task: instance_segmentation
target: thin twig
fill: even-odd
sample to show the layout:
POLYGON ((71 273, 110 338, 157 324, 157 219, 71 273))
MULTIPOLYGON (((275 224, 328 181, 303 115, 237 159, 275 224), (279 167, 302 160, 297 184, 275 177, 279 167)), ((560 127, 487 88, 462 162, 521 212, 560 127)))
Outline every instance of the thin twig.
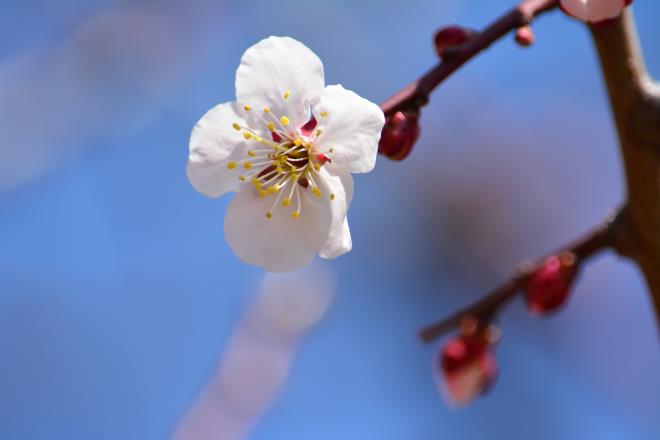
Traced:
MULTIPOLYGON (((463 318, 473 316, 483 321, 488 321, 498 310, 512 299, 521 291, 530 275, 544 262, 545 258, 533 263, 523 263, 509 280, 478 301, 460 310, 449 317, 422 329, 418 335, 423 342, 430 342, 450 331, 457 329, 463 318)), ((617 240, 620 235, 618 229, 625 226, 625 207, 617 215, 610 218, 582 238, 568 245, 553 254, 555 255, 566 252, 575 254, 577 267, 599 252, 608 248, 618 248, 617 240)))
POLYGON ((536 17, 542 13, 558 6, 559 0, 524 0, 524 1, 499 18, 467 42, 455 48, 450 59, 444 62, 440 62, 436 66, 419 78, 402 89, 394 95, 383 102, 380 106, 386 116, 392 114, 397 111, 413 109, 427 102, 430 92, 473 57, 510 32, 530 23, 536 17))

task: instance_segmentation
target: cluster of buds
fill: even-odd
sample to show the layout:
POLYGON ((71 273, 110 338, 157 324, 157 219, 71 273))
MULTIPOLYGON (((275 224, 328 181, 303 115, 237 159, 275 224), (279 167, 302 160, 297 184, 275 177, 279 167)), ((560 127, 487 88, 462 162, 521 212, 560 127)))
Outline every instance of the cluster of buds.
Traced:
POLYGON ((436 370, 439 386, 448 403, 454 406, 462 406, 488 391, 492 386, 497 378, 498 370, 493 348, 499 339, 500 333, 499 329, 493 325, 483 325, 475 317, 465 317, 462 322, 460 328, 460 334, 446 343, 440 352, 436 370))
MULTIPOLYGON (((480 321, 472 316, 462 318, 459 330, 459 335, 448 341, 440 351, 437 367, 439 385, 448 403, 454 406, 465 405, 490 389, 496 380, 498 370, 493 348, 500 338, 499 328, 489 324, 487 320, 480 321)), ((575 254, 571 252, 564 252, 549 257, 529 271, 528 275, 521 279, 519 287, 523 288, 528 308, 531 314, 542 316, 559 309, 566 301, 578 271, 578 262, 575 254)), ((491 317, 495 310, 493 309, 487 315, 491 317)), ((484 310, 479 311, 483 317, 484 310)))

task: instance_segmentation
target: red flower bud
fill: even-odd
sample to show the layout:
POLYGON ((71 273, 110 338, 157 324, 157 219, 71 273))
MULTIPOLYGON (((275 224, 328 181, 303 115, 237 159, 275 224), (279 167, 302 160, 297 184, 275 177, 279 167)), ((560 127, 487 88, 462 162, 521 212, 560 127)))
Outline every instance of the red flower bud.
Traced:
POLYGON ((530 276, 525 285, 527 305, 531 313, 538 315, 544 315, 557 309, 564 304, 568 296, 573 281, 577 273, 576 257, 573 253, 567 252, 556 256, 552 256, 546 259, 530 276))
POLYGON ((437 54, 441 59, 445 58, 449 52, 447 49, 452 49, 466 42, 475 36, 476 32, 470 29, 455 25, 443 28, 437 31, 434 37, 434 43, 437 54))
POLYGON ((480 332, 473 335, 462 335, 451 340, 445 345, 441 352, 439 362, 439 368, 442 374, 440 383, 441 388, 449 402, 457 406, 463 405, 489 390, 497 376, 498 370, 495 358, 488 338, 485 332, 480 332))
POLYGON ((517 31, 515 35, 515 39, 518 44, 523 47, 527 47, 532 45, 535 40, 535 36, 531 27, 529 26, 524 26, 517 29, 517 31))
POLYGON ((388 117, 382 131, 381 137, 379 143, 379 152, 384 155, 393 160, 402 160, 408 156, 412 149, 420 133, 418 122, 419 113, 411 113, 398 112, 388 117))

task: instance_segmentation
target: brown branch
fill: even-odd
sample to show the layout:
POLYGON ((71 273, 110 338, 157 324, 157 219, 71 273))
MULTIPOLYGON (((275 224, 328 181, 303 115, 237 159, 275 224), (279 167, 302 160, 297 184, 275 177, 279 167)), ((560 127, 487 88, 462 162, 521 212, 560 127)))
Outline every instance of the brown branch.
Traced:
MULTIPOLYGON (((660 317, 660 86, 651 80, 645 67, 632 13, 628 8, 622 15, 607 25, 591 26, 591 30, 602 68, 619 137, 625 170, 628 195, 626 206, 611 220, 598 227, 584 238, 564 248, 559 252, 573 252, 579 265, 606 248, 611 248, 635 261, 641 269, 649 287, 655 308, 656 317, 660 317)), ((528 23, 539 14, 557 6, 558 1, 546 0, 526 0, 492 24, 475 38, 456 48, 449 60, 440 64, 384 102, 381 106, 386 115, 401 110, 411 109, 424 103, 433 89, 474 56, 507 33, 528 23)), ((421 330, 420 339, 429 342, 449 331, 456 329, 465 317, 472 316, 486 323, 506 304, 520 292, 531 275, 545 259, 533 264, 522 265, 509 280, 482 299, 441 321, 421 330)))
MULTIPOLYGON (((484 324, 503 306, 519 294, 531 275, 543 262, 544 258, 532 264, 528 263, 522 264, 509 280, 478 301, 460 310, 449 317, 422 329, 419 334, 420 339, 425 342, 430 342, 450 331, 457 329, 463 319, 470 316, 475 317, 484 324)), ((627 218, 625 207, 615 216, 597 227, 584 237, 568 245, 553 254, 555 255, 569 251, 575 255, 578 267, 591 257, 608 248, 620 249, 621 242, 626 236, 623 231, 627 230, 627 218)))
POLYGON ((465 43, 455 48, 449 60, 439 63, 421 77, 408 85, 394 95, 383 102, 380 106, 386 116, 398 111, 414 109, 427 102, 430 93, 436 87, 476 55, 504 36, 522 26, 527 25, 536 17, 542 13, 558 6, 559 0, 525 0, 520 4, 492 23, 481 32, 465 43))
POLYGON ((655 306, 656 316, 660 318, 660 98, 659 87, 650 78, 646 70, 632 12, 629 8, 609 26, 592 26, 591 30, 609 94, 611 106, 618 132, 626 177, 628 201, 629 232, 625 248, 621 248, 621 253, 631 258, 638 264, 645 276, 655 306))

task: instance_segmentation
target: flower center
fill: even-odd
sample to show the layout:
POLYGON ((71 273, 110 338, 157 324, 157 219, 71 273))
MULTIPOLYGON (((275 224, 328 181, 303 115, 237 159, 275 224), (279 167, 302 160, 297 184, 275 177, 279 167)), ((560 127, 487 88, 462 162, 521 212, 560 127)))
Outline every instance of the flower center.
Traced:
MULTIPOLYGON (((321 180, 320 171, 324 164, 331 161, 329 156, 334 152, 331 148, 323 152, 317 144, 323 130, 316 129, 317 120, 313 117, 301 127, 290 127, 290 119, 285 115, 278 117, 272 113, 269 107, 264 107, 259 127, 245 127, 235 123, 231 124, 245 139, 255 142, 255 148, 247 150, 245 159, 228 162, 226 167, 230 170, 244 170, 246 174, 239 174, 238 179, 243 182, 250 183, 258 196, 263 198, 273 196, 273 202, 270 209, 266 212, 266 218, 272 219, 278 207, 290 212, 290 218, 297 219, 301 214, 301 192, 309 191, 318 198, 323 198, 323 192, 318 184, 321 180)), ((292 94, 287 90, 282 96, 285 101, 292 94)), ((246 105, 242 108, 247 112, 252 112, 251 106, 246 105)), ((327 196, 332 201, 336 197, 332 193, 327 196)), ((327 117, 327 113, 322 112, 321 117, 327 117)))

